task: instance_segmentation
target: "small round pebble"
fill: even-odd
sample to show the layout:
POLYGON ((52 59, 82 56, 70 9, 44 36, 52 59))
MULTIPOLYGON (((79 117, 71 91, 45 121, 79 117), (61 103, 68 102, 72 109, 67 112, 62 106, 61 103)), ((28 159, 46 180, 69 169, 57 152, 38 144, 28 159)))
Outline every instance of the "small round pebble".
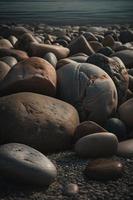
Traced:
POLYGON ((64 194, 70 196, 76 195, 79 191, 79 189, 78 185, 73 183, 71 183, 67 184, 64 188, 64 194))

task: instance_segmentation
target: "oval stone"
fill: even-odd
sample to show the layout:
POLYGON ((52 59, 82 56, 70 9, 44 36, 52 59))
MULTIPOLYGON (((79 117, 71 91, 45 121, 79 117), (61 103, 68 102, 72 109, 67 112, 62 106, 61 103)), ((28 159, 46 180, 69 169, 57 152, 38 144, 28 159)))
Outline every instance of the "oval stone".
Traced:
POLYGON ((114 134, 107 132, 99 132, 101 133, 96 133, 82 137, 83 138, 79 139, 75 145, 75 151, 78 156, 83 157, 92 158, 105 157, 109 157, 115 155, 117 152, 118 141, 116 136, 114 134))
POLYGON ((133 139, 130 139, 123 141, 118 144, 118 150, 117 155, 120 156, 127 158, 132 158, 133 156, 133 139))
POLYGON ((2 61, 0 61, 0 81, 4 79, 5 75, 6 76, 10 69, 10 66, 4 62, 2 61))
POLYGON ((118 110, 119 115, 121 120, 125 122, 126 125, 133 128, 133 98, 132 98, 128 100, 122 104, 120 106, 118 110))
POLYGON ((30 58, 20 62, 13 67, 1 83, 0 88, 0 95, 10 94, 20 92, 33 92, 43 94, 50 96, 55 96, 56 90, 56 72, 53 66, 45 60, 41 58, 37 57, 32 57, 30 58))
POLYGON ((47 186, 51 184, 53 182, 57 175, 57 171, 55 166, 54 165, 48 158, 38 151, 26 145, 17 143, 9 143, 11 144, 7 144, 0 146, 0 172, 1 176, 5 176, 7 178, 15 181, 16 182, 20 182, 26 184, 41 186, 47 186))
POLYGON ((72 139, 74 134, 75 129, 79 123, 79 119, 78 114, 75 108, 67 103, 54 98, 38 94, 32 93, 19 93, 3 97, 0 98, 0 123, 1 121, 0 130, 0 144, 14 142, 26 144, 35 148, 43 152, 53 152, 57 151, 71 148, 72 143, 72 139))
POLYGON ((110 132, 115 134, 119 140, 122 140, 126 138, 127 136, 127 132, 126 127, 124 123, 124 122, 117 118, 111 118, 109 119, 108 119, 104 127, 106 130, 110 132))
POLYGON ((89 179, 105 181, 106 180, 110 180, 114 179, 119 178, 123 175, 124 169, 124 168, 121 162, 119 161, 107 159, 98 159, 93 161, 92 161, 88 163, 84 171, 84 173, 89 179))
POLYGON ((58 81, 58 90, 59 98, 69 103, 70 103, 76 107, 79 113, 81 121, 89 120, 94 121, 98 123, 104 123, 107 119, 115 110, 117 106, 117 93, 116 88, 112 80, 107 73, 98 67, 92 64, 82 63, 83 64, 78 63, 74 62, 76 63, 72 63, 65 65, 58 70, 57 69, 58 81))

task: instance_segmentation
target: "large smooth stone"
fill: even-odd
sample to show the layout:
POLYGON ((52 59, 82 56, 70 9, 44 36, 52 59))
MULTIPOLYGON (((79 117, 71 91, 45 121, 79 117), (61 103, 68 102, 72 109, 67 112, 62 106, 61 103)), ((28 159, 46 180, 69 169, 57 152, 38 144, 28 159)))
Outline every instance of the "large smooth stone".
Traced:
POLYGON ((126 138, 127 136, 127 132, 125 124, 120 119, 116 118, 112 118, 108 119, 104 127, 106 130, 110 132, 115 134, 119 140, 122 140, 126 138))
POLYGON ((117 89, 118 94, 118 98, 119 102, 123 102, 126 98, 128 88, 129 78, 127 70, 125 66, 122 61, 118 58, 116 57, 110 58, 101 54, 97 53, 99 54, 94 54, 88 58, 88 63, 91 63, 98 66, 108 73, 109 76, 111 77, 115 84, 117 89))
POLYGON ((69 45, 68 48, 70 49, 70 53, 71 55, 82 52, 83 53, 87 54, 88 55, 92 55, 94 52, 92 48, 88 42, 87 42, 86 38, 82 35, 81 36, 73 40, 72 41, 69 45))
POLYGON ((94 133, 103 132, 107 132, 105 129, 96 123, 92 121, 85 121, 81 123, 77 126, 77 127, 74 134, 74 140, 75 142, 79 139, 87 135, 93 134, 94 133))
POLYGON ((11 42, 11 44, 14 46, 18 39, 13 35, 10 35, 11 36, 7 39, 11 42))
POLYGON ((132 127, 133 127, 133 98, 130 99, 122 104, 119 108, 118 110, 119 114, 121 120, 124 121, 127 126, 132 127))
POLYGON ((56 72, 53 66, 45 60, 41 58, 37 57, 32 57, 20 62, 13 67, 9 72, 0 85, 0 95, 10 94, 20 92, 32 92, 44 94, 50 96, 54 96, 56 92, 56 72))
POLYGON ((78 156, 83 157, 92 158, 105 157, 109 157, 115 155, 117 152, 118 141, 116 136, 114 134, 107 132, 98 132, 100 133, 96 133, 82 137, 83 138, 79 139, 75 145, 75 151, 78 156))
POLYGON ((0 39, 0 48, 13 48, 13 47, 9 40, 5 39, 0 39))
POLYGON ((59 98, 60 98, 65 101, 68 102, 76 107, 79 113, 81 121, 89 120, 94 121, 98 123, 102 123, 107 120, 107 119, 115 110, 117 106, 117 92, 114 84, 112 80, 105 71, 104 71, 98 67, 92 64, 82 63, 84 64, 76 63, 72 63, 65 65, 62 67, 57 71, 58 79, 58 88, 59 98))
POLYGON ((57 170, 53 164, 48 158, 38 151, 26 145, 17 143, 9 143, 11 144, 7 144, 0 146, 0 172, 1 176, 4 176, 9 179, 26 184, 36 185, 41 186, 47 186, 51 184, 54 180, 57 174, 57 170))
POLYGON ((27 53, 23 51, 19 50, 13 49, 0 48, 0 59, 2 57, 9 56, 13 56, 14 57, 19 61, 26 59, 29 57, 27 53))
POLYGON ((4 62, 2 61, 0 61, 0 81, 4 79, 5 75, 6 76, 10 69, 10 66, 4 62))
POLYGON ((0 144, 6 143, 15 142, 26 144, 31 146, 43 152, 53 152, 57 151, 71 148, 72 139, 74 134, 75 129, 79 123, 79 119, 77 111, 70 105, 64 102, 54 98, 38 94, 32 93, 19 93, 0 98, 0 123, 1 121, 0 130, 0 144))
POLYGON ((124 169, 124 168, 121 162, 119 161, 108 159, 99 159, 92 161, 88 163, 84 171, 84 173, 89 179, 105 181, 106 180, 110 180, 119 178, 123 175, 124 169))
POLYGON ((0 60, 6 63, 11 67, 13 67, 16 63, 17 65, 17 61, 15 57, 10 56, 6 56, 1 58, 0 59, 0 60))
POLYGON ((63 47, 59 45, 55 45, 43 44, 38 44, 34 42, 30 43, 30 46, 28 51, 31 56, 35 56, 44 57, 45 54, 49 52, 50 52, 54 53, 57 58, 60 59, 65 58, 69 55, 69 51, 70 52, 68 48, 63 47))
POLYGON ((133 156, 133 139, 129 139, 124 141, 123 141, 118 144, 118 150, 117 155, 128 158, 132 158, 133 156))
POLYGON ((132 68, 133 66, 133 50, 131 50, 125 49, 127 50, 122 50, 115 53, 110 56, 114 57, 115 56, 121 59, 127 68, 132 68))

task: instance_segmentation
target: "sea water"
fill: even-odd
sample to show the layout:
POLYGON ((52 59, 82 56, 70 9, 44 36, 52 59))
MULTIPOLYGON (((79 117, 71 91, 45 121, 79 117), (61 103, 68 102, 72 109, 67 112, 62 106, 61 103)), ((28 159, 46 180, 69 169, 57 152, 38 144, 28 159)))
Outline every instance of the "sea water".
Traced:
POLYGON ((39 22, 53 24, 90 24, 94 23, 95 24, 114 24, 121 23, 119 24, 132 23, 133 21, 133 0, 37 0, 13 0, 0 0, 0 22, 39 22))

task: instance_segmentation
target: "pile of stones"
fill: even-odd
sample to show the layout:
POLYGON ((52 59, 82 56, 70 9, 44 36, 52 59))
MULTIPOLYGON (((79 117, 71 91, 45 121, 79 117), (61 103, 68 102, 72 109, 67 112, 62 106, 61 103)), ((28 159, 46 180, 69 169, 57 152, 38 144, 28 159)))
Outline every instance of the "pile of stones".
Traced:
MULTIPOLYGON (((83 173, 90 179, 101 180, 115 179, 121 177, 124 171, 124 165, 119 161, 113 160, 112 156, 116 155, 128 158, 133 157, 133 52, 133 31, 128 28, 119 26, 106 28, 102 27, 79 27, 77 26, 53 27, 41 24, 37 25, 27 25, 23 26, 17 25, 1 25, 0 30, 0 135, 0 175, 15 181, 21 182, 25 184, 32 184, 41 186, 46 185, 50 185, 55 179, 59 169, 45 155, 65 150, 72 149, 79 158, 93 159, 87 165, 83 173)), ((71 186, 76 191, 78 190, 77 186, 72 185, 66 189, 71 191, 71 186)))

